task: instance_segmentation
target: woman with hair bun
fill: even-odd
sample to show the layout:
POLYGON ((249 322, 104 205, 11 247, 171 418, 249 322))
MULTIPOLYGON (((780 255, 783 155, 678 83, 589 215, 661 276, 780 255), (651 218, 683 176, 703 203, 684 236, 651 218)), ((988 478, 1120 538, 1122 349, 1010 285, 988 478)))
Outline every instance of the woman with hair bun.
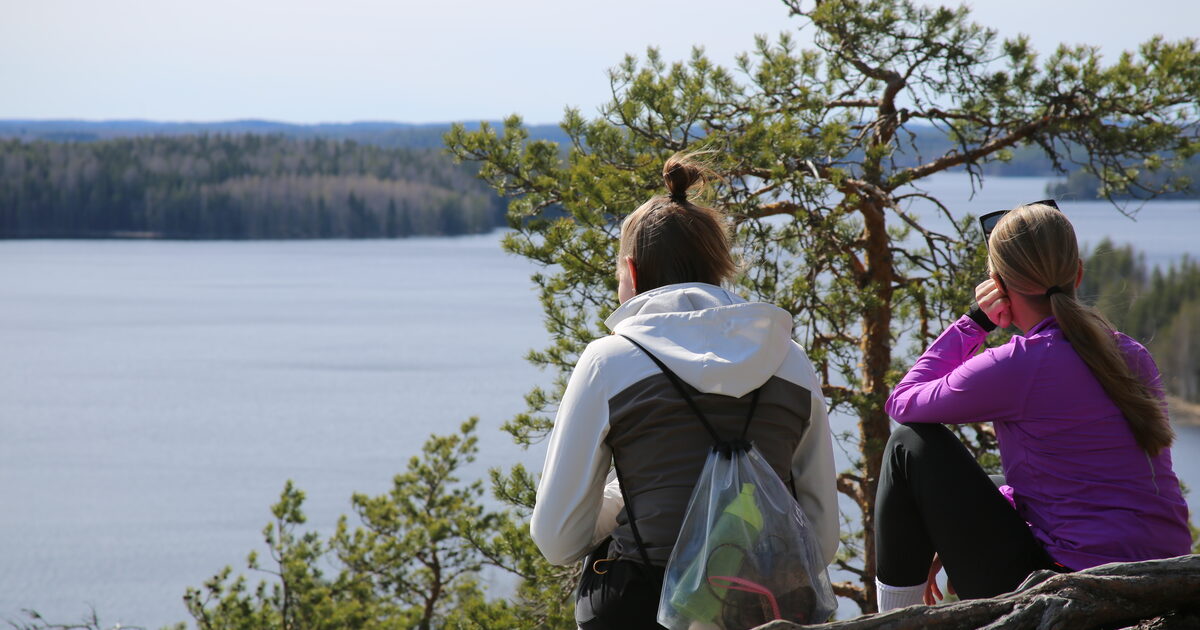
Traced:
POLYGON ((877 600, 881 611, 934 600, 942 595, 934 580, 940 563, 961 597, 989 597, 1013 590, 1034 570, 1075 571, 1110 562, 1141 561, 1190 553, 1188 510, 1172 467, 1170 447, 1173 439, 1157 369, 1146 349, 1075 298, 1084 271, 1072 225, 1051 202, 1038 202, 1005 213, 988 239, 989 278, 976 288, 977 309, 955 322, 927 349, 892 392, 885 409, 901 425, 887 443, 876 503, 877 600), (999 490, 944 424, 991 421, 996 429, 1005 481, 999 490), (989 331, 1012 324, 1022 331, 1003 346, 978 352, 989 331))
POLYGON ((615 595, 620 617, 582 623, 584 628, 655 628, 663 571, 675 543, 694 486, 714 442, 649 352, 681 378, 718 433, 734 437, 743 429, 755 390, 758 397, 746 438, 754 442, 775 472, 793 491, 819 539, 822 568, 834 558, 839 538, 832 442, 820 381, 803 349, 792 340, 793 321, 789 313, 773 305, 749 302, 720 286, 735 274, 728 223, 720 211, 691 201, 688 191, 711 180, 713 173, 687 156, 676 154, 662 168, 668 195, 652 197, 622 222, 617 265, 619 307, 604 322, 614 334, 593 341, 584 349, 570 378, 555 419, 531 523, 531 537, 548 560, 559 565, 577 562, 611 535, 611 546, 583 570, 611 576, 623 571, 636 573, 643 585, 615 595))

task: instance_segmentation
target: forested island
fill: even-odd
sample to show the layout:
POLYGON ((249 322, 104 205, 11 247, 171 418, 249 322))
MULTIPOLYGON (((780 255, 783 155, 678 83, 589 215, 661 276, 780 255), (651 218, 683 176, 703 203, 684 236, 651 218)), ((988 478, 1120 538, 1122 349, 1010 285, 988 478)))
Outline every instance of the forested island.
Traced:
MULTIPOLYGON (((447 123, 418 124, 393 122, 367 122, 300 124, 254 119, 208 122, 165 122, 141 120, 88 121, 84 120, 32 120, 10 119, 0 121, 0 139, 17 139, 29 142, 40 140, 59 142, 89 142, 119 138, 151 136, 228 135, 277 135, 299 139, 319 138, 354 141, 386 148, 443 149, 443 135, 452 127, 447 123)), ((570 139, 557 124, 529 125, 529 131, 532 138, 564 143, 570 139)), ((478 122, 465 125, 470 129, 478 128, 478 122)))
MULTIPOLYGON (((1194 157, 1179 169, 1145 173, 1139 178, 1140 183, 1150 189, 1158 189, 1173 180, 1177 181, 1182 189, 1157 195, 1156 199, 1191 199, 1200 198, 1200 157, 1194 157)), ((1082 171, 1074 171, 1065 180, 1049 186, 1047 192, 1049 196, 1059 198, 1094 199, 1102 195, 1101 184, 1095 176, 1082 171)), ((1136 189, 1114 196, 1118 198, 1146 198, 1150 197, 1144 191, 1136 189)))
POLYGON ((140 237, 214 239, 356 238, 392 238, 416 235, 451 235, 487 232, 503 222, 503 203, 466 167, 455 164, 438 149, 386 148, 342 139, 286 137, 282 135, 218 134, 130 137, 85 142, 17 139, 0 140, 0 237, 12 238, 140 237))

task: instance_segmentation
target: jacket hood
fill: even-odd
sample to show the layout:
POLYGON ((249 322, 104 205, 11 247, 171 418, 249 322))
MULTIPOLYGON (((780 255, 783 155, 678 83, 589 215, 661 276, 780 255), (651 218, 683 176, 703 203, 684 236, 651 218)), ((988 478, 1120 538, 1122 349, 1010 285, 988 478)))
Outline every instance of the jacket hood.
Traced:
POLYGON ((784 310, 771 304, 750 302, 717 286, 701 283, 687 283, 664 286, 633 297, 611 314, 605 323, 613 332, 631 337, 653 353, 682 379, 702 392, 740 397, 762 385, 779 369, 791 349, 792 317, 784 310))

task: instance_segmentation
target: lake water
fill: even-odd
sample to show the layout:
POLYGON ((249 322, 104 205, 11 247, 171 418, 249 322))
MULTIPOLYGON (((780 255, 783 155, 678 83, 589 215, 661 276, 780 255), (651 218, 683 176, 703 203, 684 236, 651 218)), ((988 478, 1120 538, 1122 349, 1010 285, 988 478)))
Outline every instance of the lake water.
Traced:
MULTIPOLYGON (((547 344, 528 262, 500 252, 496 235, 448 239, 270 242, 0 241, 0 600, 0 621, 19 618, 21 608, 34 608, 56 622, 76 620, 93 605, 104 622, 157 626, 188 619, 181 595, 229 563, 242 571, 246 552, 261 547, 261 529, 287 478, 308 492, 309 527, 328 533, 355 491, 381 493, 430 432, 449 433, 470 415, 480 415, 482 451, 470 474, 520 461, 540 468, 540 450, 520 451, 497 427, 524 407, 522 397, 531 385, 550 380, 523 360, 526 350, 547 344)), ((1133 223, 1104 203, 1063 201, 1085 244, 1106 236, 1144 248, 1152 265, 1200 254, 1200 202, 1150 203, 1133 223)), ((1045 179, 991 178, 972 200, 960 176, 933 178, 927 188, 957 212, 979 213, 1043 197, 1045 179)), ((1182 426, 1175 450, 1178 472, 1194 488, 1200 484, 1200 428, 1182 426)))
POLYGON ((0 623, 31 607, 56 620, 74 620, 93 603, 106 621, 153 626, 188 619, 180 599, 186 586, 197 586, 227 563, 241 569, 247 552, 261 546, 261 529, 287 478, 308 492, 309 525, 329 533, 354 491, 381 493, 431 432, 450 433, 471 415, 479 415, 485 444, 474 472, 516 461, 522 453, 497 431, 501 423, 523 409, 522 393, 545 377, 521 358, 544 338, 528 263, 500 252, 495 235, 460 239, 351 242, 167 242, 85 241, 0 242, 0 546, 0 623))

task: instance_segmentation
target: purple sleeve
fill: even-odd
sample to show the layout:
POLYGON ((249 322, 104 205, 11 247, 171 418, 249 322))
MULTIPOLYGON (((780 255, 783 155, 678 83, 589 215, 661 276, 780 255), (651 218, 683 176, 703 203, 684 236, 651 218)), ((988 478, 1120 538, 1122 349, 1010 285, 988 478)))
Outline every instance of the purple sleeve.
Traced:
POLYGON ((979 325, 967 316, 963 316, 943 332, 916 362, 892 392, 885 406, 886 412, 900 424, 926 422, 951 424, 1009 419, 1019 416, 1021 402, 1030 383, 1029 371, 1021 369, 1018 361, 1007 360, 1013 355, 1016 344, 1012 343, 976 354, 987 334, 979 325))
POLYGON ((1150 352, 1138 342, 1125 334, 1116 332, 1118 346, 1125 357, 1127 363, 1133 371, 1150 390, 1156 396, 1161 400, 1165 413, 1166 409, 1166 394, 1162 382, 1161 374, 1150 352))

